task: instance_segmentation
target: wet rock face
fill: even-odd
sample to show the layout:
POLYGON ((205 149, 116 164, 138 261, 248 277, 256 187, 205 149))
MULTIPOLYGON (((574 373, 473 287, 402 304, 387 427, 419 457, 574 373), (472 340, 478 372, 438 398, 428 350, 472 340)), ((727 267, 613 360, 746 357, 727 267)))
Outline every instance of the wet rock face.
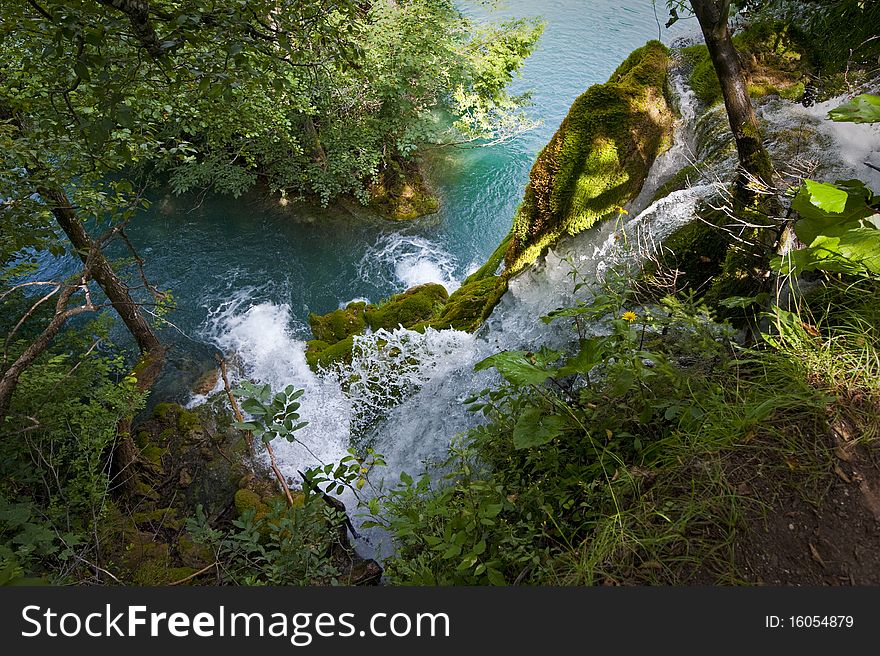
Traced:
POLYGON ((140 585, 164 585, 184 579, 213 563, 213 554, 195 542, 186 529, 186 520, 195 515, 197 507, 201 505, 207 517, 219 520, 230 513, 232 501, 241 479, 249 473, 241 434, 230 427, 230 418, 206 405, 191 411, 173 403, 160 403, 155 406, 151 416, 133 430, 134 440, 139 452, 137 467, 141 486, 136 495, 112 506, 102 524, 104 555, 109 564, 117 568, 118 576, 123 582, 140 585))

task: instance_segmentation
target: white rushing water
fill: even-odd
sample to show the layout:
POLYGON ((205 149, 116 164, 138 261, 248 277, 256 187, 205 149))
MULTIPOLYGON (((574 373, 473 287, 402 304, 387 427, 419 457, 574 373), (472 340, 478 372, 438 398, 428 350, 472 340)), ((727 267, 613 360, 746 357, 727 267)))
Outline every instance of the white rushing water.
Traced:
MULTIPOLYGON (((462 400, 491 383, 493 372, 473 372, 474 364, 491 354, 506 349, 536 349, 545 344, 560 348, 572 342, 575 335, 565 321, 546 326, 539 319, 553 309, 582 300, 589 290, 584 287, 576 298, 571 274, 574 267, 582 279, 599 280, 609 269, 633 264, 655 249, 672 231, 694 219, 697 204, 717 191, 713 183, 696 184, 648 205, 650 197, 668 177, 693 160, 695 101, 678 76, 675 80, 682 118, 676 130, 674 146, 656 161, 642 194, 630 206, 631 214, 620 222, 609 222, 561 242, 528 270, 512 279, 508 290, 485 325, 476 334, 430 329, 423 334, 401 329, 356 337, 352 363, 315 375, 304 361, 304 328, 294 326, 288 306, 264 302, 250 304, 251 290, 244 289, 212 310, 203 334, 220 349, 237 357, 241 375, 279 389, 289 384, 305 389, 301 414, 310 424, 297 436, 306 445, 283 443, 274 446, 283 471, 296 482, 296 471, 343 457, 353 440, 369 444, 387 459, 386 480, 395 481, 403 470, 416 477, 428 462, 443 458, 452 439, 472 427, 477 419, 463 407, 462 400)), ((840 127, 822 119, 833 103, 809 109, 780 101, 770 101, 760 111, 775 135, 809 122, 809 143, 797 147, 799 157, 816 157, 826 178, 849 171, 865 179, 867 168, 860 163, 875 156, 880 144, 880 130, 870 126, 840 127)), ((389 233, 362 260, 358 273, 366 278, 394 273, 402 289, 426 282, 442 282, 452 292, 458 285, 453 257, 424 238, 389 233)))
POLYGON ((443 284, 450 294, 460 286, 460 281, 455 274, 457 264, 455 258, 439 245, 423 237, 396 233, 387 233, 380 236, 375 246, 367 250, 358 266, 358 273, 361 279, 380 285, 386 282, 390 282, 404 290, 417 285, 431 282, 443 284), (392 280, 387 279, 389 274, 394 276, 392 280))

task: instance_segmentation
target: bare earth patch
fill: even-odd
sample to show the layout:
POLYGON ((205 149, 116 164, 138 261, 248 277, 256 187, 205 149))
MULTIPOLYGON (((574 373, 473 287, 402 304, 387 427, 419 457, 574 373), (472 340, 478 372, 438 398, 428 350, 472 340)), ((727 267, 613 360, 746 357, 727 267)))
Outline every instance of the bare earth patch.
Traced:
POLYGON ((833 474, 826 482, 827 486, 817 504, 808 502, 796 486, 781 486, 778 480, 756 478, 744 485, 750 486, 750 496, 763 500, 774 499, 765 513, 749 521, 746 530, 740 532, 734 544, 736 571, 746 583, 764 585, 880 585, 880 518, 877 492, 880 488, 880 448, 843 442, 835 429, 832 440, 835 459, 833 474))

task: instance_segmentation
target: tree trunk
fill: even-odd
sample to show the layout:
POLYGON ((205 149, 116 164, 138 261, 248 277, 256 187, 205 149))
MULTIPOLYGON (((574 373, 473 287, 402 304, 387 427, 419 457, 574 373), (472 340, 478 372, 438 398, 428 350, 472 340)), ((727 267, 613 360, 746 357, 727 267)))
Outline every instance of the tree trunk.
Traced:
POLYGON ((97 0, 100 4, 110 7, 125 14, 128 18, 134 33, 138 40, 151 56, 156 59, 160 58, 164 53, 161 43, 150 18, 150 9, 148 0, 97 0))
POLYGON ((314 162, 320 164, 326 171, 327 165, 327 155, 321 143, 319 134, 311 116, 307 114, 303 114, 303 125, 308 142, 305 146, 311 150, 311 155, 314 162))
POLYGON ((66 321, 75 315, 95 309, 88 304, 68 311, 67 305, 76 288, 75 286, 69 286, 62 290, 56 302, 56 307, 54 315, 47 326, 43 331, 7 369, 0 378, 0 423, 8 413, 12 396, 21 375, 33 362, 38 356, 44 352, 66 321))
POLYGON ((137 343, 138 347, 142 353, 155 352, 164 352, 164 347, 155 335, 152 328, 143 315, 138 304, 131 298, 128 288, 116 274, 109 263, 86 231, 84 226, 77 216, 64 192, 56 189, 41 189, 40 194, 50 201, 55 218, 73 245, 83 262, 90 261, 92 277, 102 289, 137 343))
MULTIPOLYGON (((53 215, 73 245, 82 260, 86 262, 92 277, 99 285, 136 341, 142 356, 134 371, 137 389, 143 392, 147 391, 157 379, 162 370, 166 350, 156 336, 137 303, 131 298, 128 287, 116 274, 96 243, 92 240, 64 192, 58 189, 40 189, 40 194, 51 203, 53 215)), ((140 492, 140 481, 135 468, 139 452, 131 437, 132 418, 128 417, 119 422, 117 429, 118 439, 113 451, 113 470, 117 485, 130 495, 140 492)))
POLYGON ((751 103, 738 54, 733 44, 728 25, 729 0, 691 0, 691 5, 698 20, 714 67, 719 80, 730 125, 735 141, 742 170, 737 183, 738 194, 741 199, 749 199, 753 196, 747 188, 751 177, 769 187, 772 183, 773 171, 770 158, 764 146, 760 128, 751 103))

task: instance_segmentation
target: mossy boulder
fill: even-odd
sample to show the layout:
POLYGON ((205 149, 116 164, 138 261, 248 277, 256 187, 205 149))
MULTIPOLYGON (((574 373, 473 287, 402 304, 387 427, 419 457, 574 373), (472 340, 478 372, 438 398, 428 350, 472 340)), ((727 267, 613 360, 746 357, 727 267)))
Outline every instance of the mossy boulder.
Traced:
MULTIPOLYGON (((805 90, 804 80, 810 69, 809 57, 801 43, 791 37, 789 26, 785 23, 761 21, 750 25, 733 37, 734 46, 738 49, 749 94, 756 99, 770 94, 794 101, 802 97, 805 90)), ((706 45, 700 44, 681 49, 681 54, 688 69, 688 82, 698 99, 708 107, 722 101, 722 90, 706 45)))
POLYGON ((370 207, 385 217, 397 221, 406 221, 437 212, 440 206, 439 201, 429 188, 420 170, 415 162, 407 162, 400 160, 391 160, 383 171, 379 173, 376 180, 370 187, 370 207))
POLYGON ((659 41, 652 41, 631 54, 606 83, 591 87, 574 102, 567 116, 532 168, 523 201, 514 219, 513 236, 505 257, 508 273, 514 273, 533 261, 563 234, 576 234, 607 218, 620 215, 623 207, 639 193, 654 159, 672 143, 674 113, 667 99, 669 52, 659 41))
POLYGON ((361 333, 365 326, 364 312, 367 304, 363 302, 349 303, 344 309, 339 309, 323 315, 318 315, 313 313, 309 315, 309 323, 314 337, 330 346, 354 334, 361 333))
POLYGON ((331 345, 319 340, 311 340, 307 342, 306 347, 305 355, 307 363, 313 370, 329 367, 336 363, 351 363, 354 334, 331 345))
POLYGON ((365 315, 367 324, 374 330, 384 329, 391 330, 399 327, 410 328, 421 322, 427 321, 432 318, 445 303, 449 297, 447 290, 443 285, 431 283, 414 287, 400 294, 393 296, 387 301, 374 308, 367 308, 365 315))
POLYGON ((477 329, 489 315, 507 289, 507 279, 500 276, 491 276, 484 278, 470 279, 451 295, 440 313, 426 324, 436 329, 442 329, 449 328, 471 332, 477 329))
POLYGON ((249 512, 253 512, 255 522, 266 516, 269 512, 269 507, 257 493, 249 489, 239 489, 235 494, 234 499, 234 503, 237 514, 240 517, 249 512))

